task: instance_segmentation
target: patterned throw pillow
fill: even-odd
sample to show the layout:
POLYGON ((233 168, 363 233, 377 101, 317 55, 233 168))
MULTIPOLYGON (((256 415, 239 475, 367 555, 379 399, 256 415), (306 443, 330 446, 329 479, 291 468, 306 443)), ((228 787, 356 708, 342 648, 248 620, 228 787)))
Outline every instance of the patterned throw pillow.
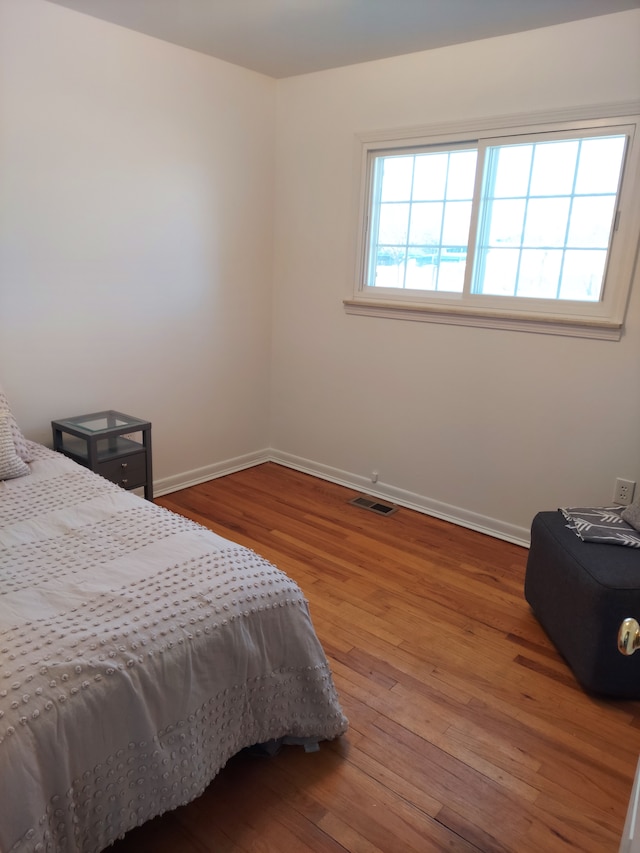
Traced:
POLYGON ((30 474, 30 470, 28 466, 17 454, 10 428, 9 417, 6 413, 0 413, 0 480, 6 480, 30 474))
POLYGON ((26 440, 23 435, 13 415, 7 398, 0 385, 0 415, 7 415, 9 428, 16 451, 19 457, 25 462, 29 462, 33 461, 33 455, 26 440))
POLYGON ((640 496, 634 500, 632 504, 626 507, 621 513, 621 517, 636 530, 640 532, 640 496))

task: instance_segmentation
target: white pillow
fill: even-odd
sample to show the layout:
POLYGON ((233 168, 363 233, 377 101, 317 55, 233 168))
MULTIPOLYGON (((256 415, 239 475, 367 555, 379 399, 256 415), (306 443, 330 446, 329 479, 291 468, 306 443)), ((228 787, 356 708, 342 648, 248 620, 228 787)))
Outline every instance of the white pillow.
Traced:
POLYGON ((7 480, 30 474, 30 470, 27 464, 18 455, 16 451, 10 427, 9 416, 5 413, 0 413, 0 480, 7 480))
POLYGON ((33 461, 33 454, 16 421, 6 396, 0 385, 0 415, 7 415, 9 428, 17 455, 25 462, 29 462, 33 461))
POLYGON ((640 495, 628 506, 622 511, 621 515, 622 519, 632 526, 635 530, 640 531, 640 495))

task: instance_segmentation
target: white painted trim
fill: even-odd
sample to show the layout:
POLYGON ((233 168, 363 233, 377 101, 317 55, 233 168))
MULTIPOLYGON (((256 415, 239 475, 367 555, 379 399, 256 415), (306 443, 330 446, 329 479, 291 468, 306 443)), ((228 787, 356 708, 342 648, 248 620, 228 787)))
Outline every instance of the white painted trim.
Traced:
POLYGON ((421 141, 426 138, 444 141, 451 141, 450 136, 469 136, 472 128, 475 133, 493 132, 499 128, 512 129, 536 125, 557 124, 573 125, 578 122, 583 122, 587 126, 592 126, 594 122, 615 118, 622 119, 635 116, 640 112, 640 99, 631 101, 591 104, 558 110, 525 112, 524 113, 478 117, 443 123, 420 125, 394 129, 386 128, 356 134, 356 138, 363 144, 387 143, 391 140, 402 140, 421 141))
POLYGON ((336 483, 377 498, 389 500, 396 504, 452 523, 473 530, 528 548, 530 544, 530 530, 444 503, 380 482, 373 485, 369 479, 361 476, 272 449, 271 454, 271 461, 296 470, 336 483))
POLYGON ((259 451, 216 463, 169 477, 154 481, 154 496, 158 497, 196 485, 270 461, 272 458, 269 449, 259 451))
POLYGON ((513 314, 484 311, 472 308, 443 308, 430 304, 397 303, 362 299, 343 299, 346 314, 425 322, 499 329, 594 339, 618 341, 622 335, 622 323, 593 320, 559 319, 551 317, 517 316, 513 314))

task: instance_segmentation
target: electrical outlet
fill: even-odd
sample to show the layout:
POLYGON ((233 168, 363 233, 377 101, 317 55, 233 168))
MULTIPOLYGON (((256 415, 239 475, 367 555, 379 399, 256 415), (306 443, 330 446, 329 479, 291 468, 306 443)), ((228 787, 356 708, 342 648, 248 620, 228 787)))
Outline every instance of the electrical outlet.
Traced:
POLYGON ((635 488, 635 482, 633 481, 618 478, 616 479, 613 497, 613 502, 616 504, 626 506, 631 504, 635 488))

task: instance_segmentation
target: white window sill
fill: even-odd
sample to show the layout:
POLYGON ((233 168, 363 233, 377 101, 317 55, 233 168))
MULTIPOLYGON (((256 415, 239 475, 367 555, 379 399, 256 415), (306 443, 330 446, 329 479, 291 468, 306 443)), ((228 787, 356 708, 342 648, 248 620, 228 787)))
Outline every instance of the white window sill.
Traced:
POLYGON ((360 299, 344 299, 343 303, 347 314, 393 319, 509 330, 536 333, 615 341, 620 340, 622 333, 622 323, 594 318, 560 317, 555 318, 548 315, 518 314, 491 309, 465 308, 387 301, 383 302, 360 299))

